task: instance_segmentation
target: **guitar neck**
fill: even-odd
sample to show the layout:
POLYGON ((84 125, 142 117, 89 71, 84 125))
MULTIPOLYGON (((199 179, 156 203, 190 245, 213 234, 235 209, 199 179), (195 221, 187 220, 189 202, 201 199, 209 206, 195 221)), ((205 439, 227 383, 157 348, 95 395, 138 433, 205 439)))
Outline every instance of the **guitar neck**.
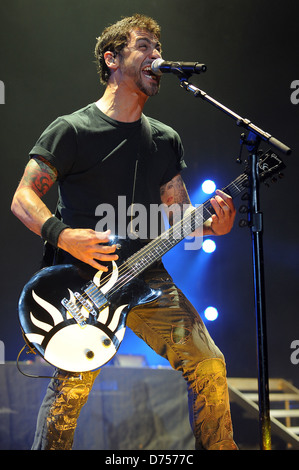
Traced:
MULTIPOLYGON (((136 253, 126 260, 125 264, 133 276, 134 277, 138 275, 160 258, 181 241, 197 229, 201 228, 205 222, 211 217, 214 212, 209 199, 208 200, 185 215, 182 219, 149 243, 136 253)), ((233 198, 237 197, 242 192, 246 189, 246 185, 248 178, 246 174, 242 174, 235 180, 222 190, 233 198)))

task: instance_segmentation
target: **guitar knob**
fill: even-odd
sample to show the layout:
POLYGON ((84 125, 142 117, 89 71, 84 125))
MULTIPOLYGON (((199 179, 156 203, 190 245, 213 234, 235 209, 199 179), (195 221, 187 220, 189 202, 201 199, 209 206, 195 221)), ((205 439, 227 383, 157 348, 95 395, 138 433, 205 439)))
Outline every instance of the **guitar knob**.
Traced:
POLYGON ((89 349, 86 353, 87 360, 88 359, 93 359, 94 357, 94 352, 90 350, 89 349))

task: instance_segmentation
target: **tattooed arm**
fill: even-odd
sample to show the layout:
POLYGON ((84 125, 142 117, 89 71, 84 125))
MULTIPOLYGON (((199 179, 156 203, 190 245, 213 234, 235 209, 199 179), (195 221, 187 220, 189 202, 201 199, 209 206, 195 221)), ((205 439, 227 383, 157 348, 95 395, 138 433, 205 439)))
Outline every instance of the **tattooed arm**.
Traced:
POLYGON ((11 209, 15 216, 19 218, 28 228, 38 235, 41 235, 41 228, 43 224, 48 218, 52 216, 51 212, 43 202, 41 199, 53 185, 57 178, 57 171, 40 157, 30 160, 26 167, 22 178, 13 198, 11 209))
MULTIPOLYGON (((222 235, 228 233, 232 228, 236 212, 234 206, 233 202, 231 197, 219 190, 216 191, 216 196, 210 200, 215 212, 210 219, 205 222, 202 228, 197 229, 193 234, 194 236, 211 235, 222 235)), ((160 191, 161 199, 162 203, 168 206, 168 212, 170 225, 174 221, 178 221, 188 209, 193 208, 186 188, 181 175, 176 175, 171 181, 161 186, 160 191)))
POLYGON ((170 226, 176 221, 180 221, 188 207, 192 207, 191 202, 184 183, 182 178, 180 175, 176 175, 172 180, 165 184, 160 187, 160 194, 162 203, 168 207, 167 213, 169 220, 170 226))
MULTIPOLYGON (((25 169, 24 174, 16 191, 13 199, 11 208, 13 213, 32 231, 41 237, 41 229, 43 224, 53 215, 41 199, 53 185, 57 178, 57 171, 40 157, 30 160, 25 169)), ((76 229, 66 228, 60 234, 58 240, 58 247, 68 252, 73 256, 99 270, 107 271, 107 267, 97 261, 108 261, 117 260, 118 256, 114 254, 116 247, 115 245, 110 246, 102 244, 109 242, 109 231, 105 232, 96 232, 90 229, 76 229)))

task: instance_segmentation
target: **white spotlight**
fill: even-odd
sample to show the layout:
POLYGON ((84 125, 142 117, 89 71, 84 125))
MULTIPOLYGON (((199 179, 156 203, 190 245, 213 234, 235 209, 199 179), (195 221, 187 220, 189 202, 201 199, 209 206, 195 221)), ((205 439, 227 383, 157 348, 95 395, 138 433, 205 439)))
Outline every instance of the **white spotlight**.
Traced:
POLYGON ((214 307, 210 306, 206 308, 204 312, 205 317, 207 320, 212 321, 216 320, 218 317, 218 310, 214 307))
POLYGON ((216 249, 216 244, 213 240, 209 239, 206 239, 202 244, 202 249, 207 253, 213 253, 216 249))
POLYGON ((207 194, 213 194, 216 189, 216 185, 214 181, 210 180, 205 180, 202 184, 202 191, 207 194))

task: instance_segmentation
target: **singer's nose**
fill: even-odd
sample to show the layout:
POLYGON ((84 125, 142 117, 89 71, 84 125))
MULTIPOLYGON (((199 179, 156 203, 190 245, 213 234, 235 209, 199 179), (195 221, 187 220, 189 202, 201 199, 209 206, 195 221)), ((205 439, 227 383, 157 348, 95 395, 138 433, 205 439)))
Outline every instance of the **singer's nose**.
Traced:
POLYGON ((152 52, 152 58, 153 60, 159 58, 163 57, 161 56, 161 52, 159 48, 154 48, 152 52))

